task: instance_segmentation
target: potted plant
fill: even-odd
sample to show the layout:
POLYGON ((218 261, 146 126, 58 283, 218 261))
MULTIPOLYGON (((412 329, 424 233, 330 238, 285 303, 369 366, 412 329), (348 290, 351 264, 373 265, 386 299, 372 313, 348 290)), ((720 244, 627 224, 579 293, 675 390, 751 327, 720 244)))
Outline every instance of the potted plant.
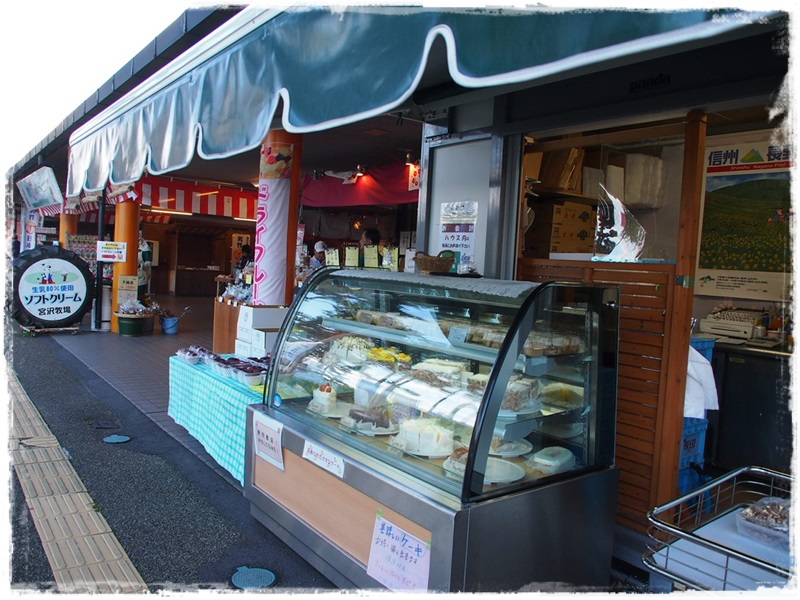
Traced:
POLYGON ((118 320, 119 330, 120 335, 127 336, 140 336, 146 333, 152 333, 155 314, 151 307, 146 306, 137 300, 127 300, 119 305, 117 311, 114 313, 118 320))

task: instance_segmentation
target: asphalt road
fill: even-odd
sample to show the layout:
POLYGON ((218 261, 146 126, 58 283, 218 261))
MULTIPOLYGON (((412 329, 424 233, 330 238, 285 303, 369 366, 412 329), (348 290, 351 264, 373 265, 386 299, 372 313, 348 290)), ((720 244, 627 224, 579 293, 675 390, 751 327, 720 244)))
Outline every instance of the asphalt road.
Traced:
MULTIPOLYGON (((70 454, 73 466, 134 565, 152 591, 236 590, 229 580, 240 566, 268 569, 277 576, 274 592, 308 592, 332 590, 336 587, 250 515, 250 506, 240 491, 220 477, 49 336, 28 337, 15 330, 10 362, 22 385, 63 448, 70 454), (112 434, 131 436, 129 443, 107 444, 102 439, 112 434)), ((11 589, 55 590, 53 576, 12 469, 11 535, 12 539, 11 589)))

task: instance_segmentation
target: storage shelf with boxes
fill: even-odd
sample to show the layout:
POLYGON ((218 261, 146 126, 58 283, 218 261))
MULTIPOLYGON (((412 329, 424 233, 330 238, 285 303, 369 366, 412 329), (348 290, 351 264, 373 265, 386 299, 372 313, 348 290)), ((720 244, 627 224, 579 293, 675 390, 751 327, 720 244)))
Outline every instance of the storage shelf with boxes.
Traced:
POLYGON ((289 308, 278 306, 255 306, 241 305, 239 309, 237 327, 237 334, 234 353, 239 356, 246 357, 254 356, 259 357, 266 356, 271 353, 279 331, 289 308))
POLYGON ((602 145, 582 146, 574 138, 526 145, 523 164, 524 187, 521 202, 521 216, 524 226, 521 255, 527 258, 590 259, 594 251, 594 241, 597 224, 597 207, 602 185, 629 208, 642 209, 658 209, 664 203, 665 162, 658 156, 658 146, 624 148, 618 145, 602 145), (569 143, 580 147, 568 147, 569 143))

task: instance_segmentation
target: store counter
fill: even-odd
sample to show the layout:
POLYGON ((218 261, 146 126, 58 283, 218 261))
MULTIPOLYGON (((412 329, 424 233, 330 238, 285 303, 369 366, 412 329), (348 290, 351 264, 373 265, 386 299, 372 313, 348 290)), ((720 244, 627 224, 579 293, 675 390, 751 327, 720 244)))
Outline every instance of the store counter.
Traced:
POLYGON ((246 420, 248 405, 260 403, 264 395, 251 387, 235 380, 215 374, 205 364, 190 365, 176 356, 169 358, 169 398, 168 415, 199 441, 216 462, 236 479, 240 484, 244 485, 246 420))

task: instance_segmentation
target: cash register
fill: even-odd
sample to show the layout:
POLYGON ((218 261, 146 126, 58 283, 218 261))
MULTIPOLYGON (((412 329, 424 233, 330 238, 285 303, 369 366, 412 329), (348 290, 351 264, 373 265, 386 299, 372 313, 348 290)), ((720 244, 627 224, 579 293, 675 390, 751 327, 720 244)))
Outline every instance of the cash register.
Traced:
POLYGON ((779 339, 769 339, 756 336, 756 328, 762 325, 766 316, 765 311, 742 309, 728 309, 709 314, 706 318, 700 320, 700 331, 720 338, 717 342, 741 343, 745 342, 749 345, 771 347, 782 343, 779 339))

